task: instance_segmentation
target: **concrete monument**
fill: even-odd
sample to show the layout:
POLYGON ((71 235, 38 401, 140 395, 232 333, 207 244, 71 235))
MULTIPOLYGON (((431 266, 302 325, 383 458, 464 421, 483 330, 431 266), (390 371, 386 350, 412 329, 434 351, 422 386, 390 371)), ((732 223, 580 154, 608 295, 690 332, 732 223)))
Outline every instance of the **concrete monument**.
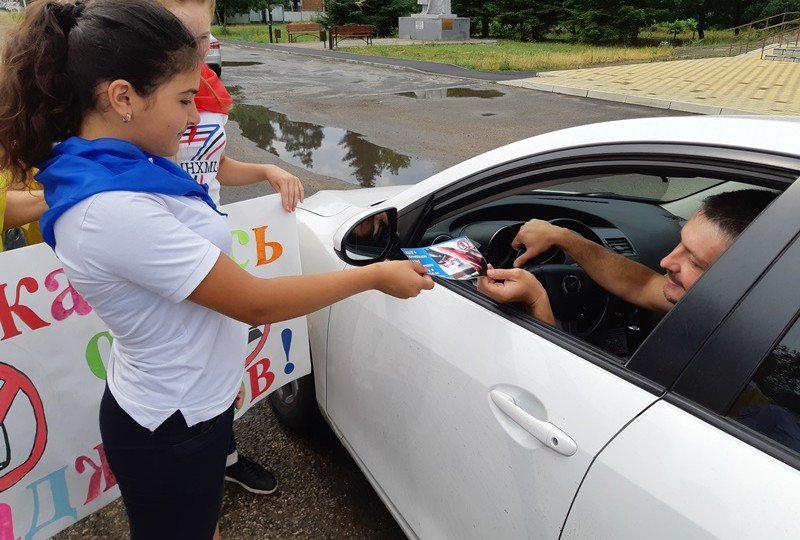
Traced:
POLYGON ((406 17, 399 17, 399 38, 414 39, 428 41, 443 41, 468 40, 470 35, 470 21, 468 17, 458 17, 451 12, 451 0, 416 0, 423 8, 422 12, 406 17))

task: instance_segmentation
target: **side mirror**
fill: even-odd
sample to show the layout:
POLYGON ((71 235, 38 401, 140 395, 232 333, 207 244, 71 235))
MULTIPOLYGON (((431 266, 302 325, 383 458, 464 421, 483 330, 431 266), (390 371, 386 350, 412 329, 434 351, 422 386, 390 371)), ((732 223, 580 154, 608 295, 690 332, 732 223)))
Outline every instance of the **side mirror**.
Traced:
POLYGON ((358 215, 344 223, 334 237, 334 250, 341 260, 351 265, 362 266, 381 261, 386 258, 396 242, 397 230, 397 210, 393 208, 384 208, 380 209, 371 209, 370 213, 358 215))

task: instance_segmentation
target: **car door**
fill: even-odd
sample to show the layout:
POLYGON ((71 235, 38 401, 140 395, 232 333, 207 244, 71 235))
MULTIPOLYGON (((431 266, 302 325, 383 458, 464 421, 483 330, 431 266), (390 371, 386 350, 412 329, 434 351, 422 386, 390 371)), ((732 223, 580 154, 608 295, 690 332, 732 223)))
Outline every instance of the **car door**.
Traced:
MULTIPOLYGON (((725 296, 729 287, 749 289, 733 310, 718 321, 712 306, 710 316, 719 327, 703 345, 665 398, 656 402, 621 432, 597 457, 580 488, 564 528, 563 538, 798 538, 800 531, 796 510, 800 505, 800 346, 800 289, 795 285, 800 258, 796 209, 800 199, 800 187, 796 183, 743 234, 691 293, 693 305, 681 302, 673 329, 702 325, 709 314, 699 306, 714 304, 714 297, 725 296)), ((660 352, 651 347, 632 363, 633 369, 657 362, 660 352)))
POLYGON ((435 288, 414 300, 401 301, 376 293, 365 293, 332 307, 327 372, 327 412, 347 444, 413 534, 423 538, 556 538, 576 490, 593 457, 624 425, 657 399, 657 393, 644 382, 620 374, 585 358, 596 353, 586 350, 579 354, 561 342, 558 335, 537 322, 534 331, 513 322, 504 315, 454 291, 440 280, 435 288))
MULTIPOLYGON (((470 288, 438 280, 436 288, 411 301, 395 300, 376 293, 365 293, 333 307, 329 324, 326 411, 348 448, 409 535, 430 538, 468 537, 549 538, 558 537, 578 488, 594 458, 621 430, 663 395, 763 270, 761 252, 778 255, 780 234, 773 232, 770 240, 723 256, 734 261, 700 280, 700 292, 714 286, 712 293, 687 295, 653 332, 628 366, 621 366, 618 359, 550 327, 493 304, 470 288), (691 316, 698 308, 706 315, 699 321, 691 316)), ((431 221, 544 182, 584 175, 657 170, 689 177, 713 171, 723 179, 759 178, 768 185, 791 182, 785 167, 797 171, 795 160, 735 150, 682 145, 632 144, 577 148, 535 156, 482 171, 398 210, 401 245, 415 245, 431 221)))
MULTIPOLYGON (((413 300, 399 301, 371 291, 335 305, 331 311, 328 341, 326 410, 338 433, 409 534, 425 538, 557 538, 576 492, 592 460, 622 428, 658 399, 665 387, 622 367, 618 360, 542 323, 514 315, 508 308, 500 308, 468 288, 439 280, 436 287, 413 300)), ((421 202, 419 209, 464 204, 464 194, 473 191, 479 200, 492 195, 482 188, 495 182, 502 191, 505 177, 516 183, 522 174, 506 164, 498 174, 490 170, 467 186, 456 186, 432 204, 421 202)), ((583 175, 591 173, 591 158, 578 164, 583 175)), ((529 164, 524 165, 525 182, 532 182, 529 164)), ((548 166, 548 179, 558 172, 548 166)))

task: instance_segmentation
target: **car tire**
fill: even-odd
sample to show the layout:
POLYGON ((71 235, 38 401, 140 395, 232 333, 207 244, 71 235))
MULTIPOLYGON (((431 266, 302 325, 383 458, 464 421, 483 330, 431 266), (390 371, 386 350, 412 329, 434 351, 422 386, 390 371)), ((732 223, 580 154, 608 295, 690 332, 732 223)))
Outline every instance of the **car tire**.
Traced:
POLYGON ((211 68, 215 73, 218 77, 221 77, 222 68, 218 65, 212 65, 211 68))
POLYGON ((314 378, 312 373, 289 383, 277 389, 268 396, 271 407, 280 424, 296 432, 306 434, 316 431, 325 424, 316 402, 314 378))

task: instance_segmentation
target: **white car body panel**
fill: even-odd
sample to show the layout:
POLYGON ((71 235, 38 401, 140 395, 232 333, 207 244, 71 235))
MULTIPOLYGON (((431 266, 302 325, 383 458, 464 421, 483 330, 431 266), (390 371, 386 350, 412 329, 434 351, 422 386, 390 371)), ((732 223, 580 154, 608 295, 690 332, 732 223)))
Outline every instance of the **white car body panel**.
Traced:
POLYGON ((418 537, 425 538, 556 538, 579 484, 595 455, 622 427, 655 400, 655 396, 487 310, 444 287, 437 287, 415 299, 402 301, 369 291, 332 307, 328 346, 327 413, 347 442, 418 537), (496 389, 512 396, 519 406, 537 418, 553 423, 576 441, 579 451, 568 458, 544 446, 505 415, 490 401, 489 392, 496 389))
POLYGON ((661 400, 631 424, 600 454, 582 485, 565 527, 563 539, 608 538, 644 538, 656 540, 719 538, 782 539, 797 539, 800 534, 797 511, 800 506, 800 472, 676 407, 661 400))
POLYGON ((321 216, 330 217, 341 213, 353 207, 366 208, 378 204, 399 194, 411 187, 410 185, 386 186, 385 187, 345 190, 337 190, 319 191, 298 206, 300 208, 321 216))
POLYGON ((386 202, 399 210, 430 194, 438 191, 457 180, 503 163, 542 153, 590 145, 625 143, 661 143, 707 145, 759 150, 790 155, 798 155, 796 135, 800 127, 800 118, 728 117, 697 116, 693 117, 674 117, 625 120, 587 125, 543 134, 507 145, 472 158, 443 171, 412 187, 386 202))
MULTIPOLYGON (((308 316, 317 399, 320 409, 410 538, 557 538, 568 515, 563 538, 797 538, 796 508, 800 507, 800 472, 664 401, 620 377, 507 320, 441 285, 413 300, 400 301, 374 292, 364 293, 308 316), (577 443, 577 453, 569 458, 544 446, 501 412, 489 397, 497 389, 511 395, 519 406, 540 420, 551 422, 577 443)), ((466 177, 507 162, 543 153, 590 145, 645 142, 718 146, 797 156, 799 119, 701 116, 630 120, 583 126, 522 140, 460 163, 416 185, 322 192, 308 198, 297 213, 304 273, 341 270, 347 266, 332 251, 343 224, 387 206, 400 211, 466 177)), ((693 212, 686 203, 675 211, 693 212)))

